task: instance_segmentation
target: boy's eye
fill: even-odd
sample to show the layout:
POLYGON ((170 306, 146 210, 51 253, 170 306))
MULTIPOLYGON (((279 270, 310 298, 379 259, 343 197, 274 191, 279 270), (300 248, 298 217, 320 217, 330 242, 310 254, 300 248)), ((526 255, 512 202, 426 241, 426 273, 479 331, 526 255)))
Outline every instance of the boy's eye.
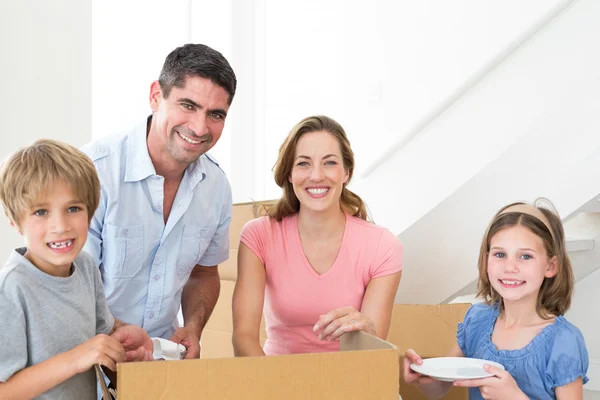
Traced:
POLYGON ((34 215, 39 216, 43 216, 47 215, 47 210, 41 209, 40 210, 36 210, 34 213, 34 215))
POLYGON ((73 206, 68 208, 67 212, 72 213, 77 212, 81 210, 81 207, 77 206, 73 206))

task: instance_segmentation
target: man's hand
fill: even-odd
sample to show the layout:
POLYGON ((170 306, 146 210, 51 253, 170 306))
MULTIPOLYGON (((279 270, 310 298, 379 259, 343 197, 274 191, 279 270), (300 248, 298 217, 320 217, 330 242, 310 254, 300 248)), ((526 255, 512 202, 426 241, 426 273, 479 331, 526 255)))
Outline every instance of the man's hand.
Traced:
POLYGON ((185 359, 194 359, 200 357, 200 349, 199 338, 196 332, 196 330, 190 327, 179 327, 170 339, 170 341, 183 345, 186 349, 186 354, 185 359))
POLYGON ((118 328, 110 335, 120 342, 126 351, 126 361, 149 361, 153 360, 153 343, 152 341, 144 329, 136 325, 125 325, 118 328))

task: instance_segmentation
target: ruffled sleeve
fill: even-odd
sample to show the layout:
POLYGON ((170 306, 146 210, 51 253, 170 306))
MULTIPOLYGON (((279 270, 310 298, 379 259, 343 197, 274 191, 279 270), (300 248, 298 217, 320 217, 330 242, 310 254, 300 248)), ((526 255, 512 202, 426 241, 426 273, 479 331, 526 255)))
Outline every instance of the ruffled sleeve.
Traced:
POLYGON ((548 386, 554 388, 566 385, 582 377, 584 385, 589 380, 586 374, 588 369, 589 361, 588 353, 584 339, 579 329, 564 319, 564 323, 552 342, 552 347, 546 371, 546 377, 548 386))
POLYGON ((489 330, 496 315, 495 309, 484 303, 479 303, 471 306, 468 310, 462 323, 459 323, 456 338, 457 336, 457 342, 461 350, 466 357, 471 357, 480 344, 481 339, 487 334, 489 335, 489 330))

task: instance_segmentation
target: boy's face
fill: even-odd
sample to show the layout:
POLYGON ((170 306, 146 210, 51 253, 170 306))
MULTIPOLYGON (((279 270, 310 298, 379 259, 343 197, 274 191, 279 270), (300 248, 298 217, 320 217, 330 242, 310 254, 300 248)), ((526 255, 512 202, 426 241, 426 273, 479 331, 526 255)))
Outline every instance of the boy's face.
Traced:
POLYGON ((72 263, 81 250, 86 241, 89 227, 87 206, 76 198, 70 186, 63 182, 57 182, 50 185, 42 197, 22 214, 18 229, 24 238, 27 249, 25 257, 41 270, 51 275, 58 276, 69 276, 72 263))

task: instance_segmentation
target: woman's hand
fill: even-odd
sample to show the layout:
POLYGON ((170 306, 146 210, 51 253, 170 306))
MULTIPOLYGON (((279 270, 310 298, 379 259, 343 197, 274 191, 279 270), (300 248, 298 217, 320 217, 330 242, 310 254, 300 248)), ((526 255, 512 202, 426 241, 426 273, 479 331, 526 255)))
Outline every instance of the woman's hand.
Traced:
POLYGON ((371 334, 376 335, 375 324, 365 315, 352 307, 344 307, 333 310, 326 314, 321 316, 313 328, 313 331, 318 334, 319 340, 325 340, 332 341, 336 340, 342 335, 347 332, 354 331, 363 331, 371 334))
POLYGON ((489 365, 484 365, 484 370, 489 373, 494 374, 494 376, 480 379, 464 380, 455 381, 453 386, 464 387, 479 387, 482 397, 485 399, 504 400, 524 400, 529 398, 521 391, 516 382, 509 372, 489 365))

